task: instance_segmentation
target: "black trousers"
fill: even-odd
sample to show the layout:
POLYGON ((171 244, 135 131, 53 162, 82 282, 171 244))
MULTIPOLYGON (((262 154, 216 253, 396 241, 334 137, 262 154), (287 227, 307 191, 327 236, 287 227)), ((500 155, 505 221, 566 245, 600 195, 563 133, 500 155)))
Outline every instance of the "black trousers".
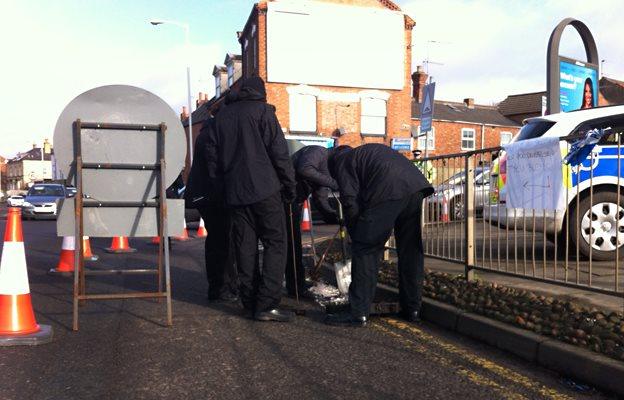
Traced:
POLYGON ((281 299, 281 292, 286 262, 286 228, 283 204, 280 193, 278 192, 264 200, 247 206, 236 207, 232 209, 233 240, 235 248, 240 284, 240 296, 244 307, 253 312, 266 311, 278 306, 281 299), (258 239, 260 239, 264 247, 262 269, 258 266, 257 257, 258 239))
POLYGON ((352 280, 349 290, 349 296, 351 312, 354 316, 368 316, 371 304, 374 298, 378 272, 385 244, 394 228, 398 256, 399 290, 400 306, 402 311, 410 312, 419 310, 421 305, 422 287, 424 276, 424 259, 421 227, 422 193, 419 192, 400 200, 384 202, 362 211, 356 222, 351 226, 350 235, 352 239, 352 280))
POLYGON ((209 205, 198 209, 203 220, 208 233, 205 242, 205 260, 206 274, 208 282, 208 296, 211 298, 217 298, 223 293, 227 291, 234 293, 237 291, 237 273, 234 261, 233 247, 230 245, 231 239, 231 232, 230 213, 226 208, 216 205, 209 205))
POLYGON ((303 203, 292 203, 292 225, 294 229, 294 238, 291 231, 290 214, 289 204, 285 204, 285 209, 287 233, 288 244, 287 245, 287 258, 285 274, 287 293, 292 296, 296 295, 295 286, 300 296, 305 289, 305 270, 303 264, 302 249, 301 219, 303 203), (294 261, 293 258, 293 245, 292 240, 294 240, 294 261), (297 262, 293 267, 293 261, 297 262))

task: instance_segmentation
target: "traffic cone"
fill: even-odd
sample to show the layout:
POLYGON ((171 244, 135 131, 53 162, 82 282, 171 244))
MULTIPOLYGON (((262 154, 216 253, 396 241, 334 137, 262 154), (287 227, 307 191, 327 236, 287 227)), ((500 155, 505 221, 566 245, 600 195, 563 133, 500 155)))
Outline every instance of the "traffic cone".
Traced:
POLYGON ((186 220, 184 218, 184 228, 182 233, 180 236, 176 236, 175 239, 177 241, 186 241, 190 239, 187 228, 186 220))
POLYGON ((75 239, 72 235, 63 237, 61 252, 58 264, 57 264, 56 268, 51 269, 49 272, 53 274, 68 274, 73 273, 74 269, 75 242, 75 239))
POLYGON ((129 242, 127 236, 117 236, 112 239, 111 247, 105 249, 106 252, 119 254, 122 253, 132 253, 137 251, 136 249, 129 246, 129 242))
POLYGON ((311 230, 310 211, 309 213, 308 200, 304 201, 303 210, 303 217, 301 223, 301 231, 305 232, 309 232, 311 230))
POLYGON ((83 259, 89 261, 96 261, 100 258, 98 256, 93 254, 91 249, 89 236, 83 236, 83 243, 82 247, 83 255, 83 259))
POLYGON ((42 344, 50 341, 53 335, 52 328, 47 325, 37 325, 31 302, 21 222, 21 209, 16 207, 10 207, 8 211, 3 250, 0 262, 0 346, 25 345, 31 345, 42 344))
POLYGON ((199 223, 199 227, 197 233, 197 237, 207 237, 208 233, 205 227, 205 225, 203 219, 204 218, 200 218, 199 223))
POLYGON ((441 218, 442 222, 449 222, 449 215, 448 202, 446 197, 444 195, 443 199, 442 208, 442 213, 441 218))

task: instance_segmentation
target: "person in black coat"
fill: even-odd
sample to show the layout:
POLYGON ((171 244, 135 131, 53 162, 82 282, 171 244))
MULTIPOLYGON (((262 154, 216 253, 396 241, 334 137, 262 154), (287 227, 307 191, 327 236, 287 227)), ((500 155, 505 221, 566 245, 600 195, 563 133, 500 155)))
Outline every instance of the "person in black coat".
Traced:
POLYGON ((224 301, 229 302, 237 300, 237 275, 232 248, 230 244, 231 238, 230 214, 223 201, 223 178, 218 166, 215 126, 215 118, 210 118, 205 121, 195 142, 193 161, 189 175, 185 193, 185 202, 189 208, 197 208, 205 224, 208 234, 205 240, 205 264, 208 283, 208 291, 207 296, 209 301, 224 301))
POLYGON ((235 100, 221 109, 215 118, 219 168, 223 171, 224 201, 232 210, 233 241, 235 248, 240 284, 239 294, 244 307, 251 312, 255 319, 269 321, 291 321, 295 314, 279 309, 286 259, 287 246, 286 225, 283 202, 292 203, 295 198, 295 178, 284 135, 276 116, 274 107, 266 103, 266 93, 263 80, 258 77, 251 77, 244 81, 235 100), (256 266, 258 237, 264 246, 262 269, 256 266))
MULTIPOLYGON (((296 199, 292 207, 292 233, 290 217, 287 223, 288 236, 294 243, 289 243, 286 270, 286 286, 288 294, 292 296, 305 294, 306 289, 305 280, 305 272, 302 259, 301 226, 301 219, 303 203, 312 194, 315 205, 323 215, 326 221, 337 221, 336 212, 329 203, 328 198, 330 190, 338 190, 337 182, 329 174, 327 162, 328 150, 322 146, 311 145, 303 148, 294 153, 291 157, 295 171, 296 183, 296 199)), ((290 206, 285 205, 287 217, 291 211, 290 206)))
POLYGON ((394 228, 397 246, 399 279, 399 291, 401 316, 408 321, 417 321, 421 303, 422 284, 424 277, 424 258, 421 231, 421 215, 423 199, 433 193, 434 189, 412 162, 394 150, 382 144, 367 144, 353 149, 347 146, 340 146, 329 154, 329 170, 338 183, 346 224, 352 243, 352 282, 349 288, 350 313, 329 315, 326 319, 327 324, 362 326, 366 324, 371 304, 375 292, 378 270, 385 244, 394 228))

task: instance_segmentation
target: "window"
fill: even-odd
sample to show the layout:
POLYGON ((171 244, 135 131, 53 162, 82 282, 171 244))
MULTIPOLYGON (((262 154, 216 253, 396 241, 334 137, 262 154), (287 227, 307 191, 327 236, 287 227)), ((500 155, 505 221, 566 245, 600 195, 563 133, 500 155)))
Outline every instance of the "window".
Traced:
POLYGON ((463 128, 462 127, 461 134, 461 150, 474 150, 475 148, 475 129, 463 128))
POLYGON ((421 132, 420 131, 420 127, 419 125, 417 130, 418 138, 418 149, 422 150, 424 151, 426 147, 428 151, 429 150, 434 150, 435 148, 435 127, 432 126, 431 129, 426 135, 420 136, 421 132), (426 144, 426 140, 428 141, 426 144))
POLYGON ((233 85, 234 81, 234 63, 232 62, 227 66, 228 82, 228 87, 230 87, 233 85))
POLYGON ((317 120, 316 109, 316 96, 309 94, 301 94, 291 93, 289 96, 289 109, 290 121, 289 128, 291 132, 298 132, 315 133, 317 130, 316 124, 317 120))
POLYGON ((500 144, 501 146, 510 143, 513 137, 513 134, 510 132, 501 132, 500 135, 500 144))
POLYGON ((386 100, 375 98, 361 98, 361 134, 366 135, 386 135, 386 100))
POLYGON ((215 76, 215 98, 216 98, 220 97, 221 93, 221 83, 220 74, 215 76))

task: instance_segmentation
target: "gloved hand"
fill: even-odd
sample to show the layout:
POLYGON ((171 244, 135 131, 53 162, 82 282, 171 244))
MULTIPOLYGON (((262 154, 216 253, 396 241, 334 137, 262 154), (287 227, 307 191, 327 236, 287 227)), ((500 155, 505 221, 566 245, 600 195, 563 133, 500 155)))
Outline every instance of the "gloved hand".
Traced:
POLYGON ((285 186, 282 190, 281 195, 282 193, 282 198, 283 202, 287 204, 291 204, 295 201, 296 197, 296 191, 294 186, 285 186))

